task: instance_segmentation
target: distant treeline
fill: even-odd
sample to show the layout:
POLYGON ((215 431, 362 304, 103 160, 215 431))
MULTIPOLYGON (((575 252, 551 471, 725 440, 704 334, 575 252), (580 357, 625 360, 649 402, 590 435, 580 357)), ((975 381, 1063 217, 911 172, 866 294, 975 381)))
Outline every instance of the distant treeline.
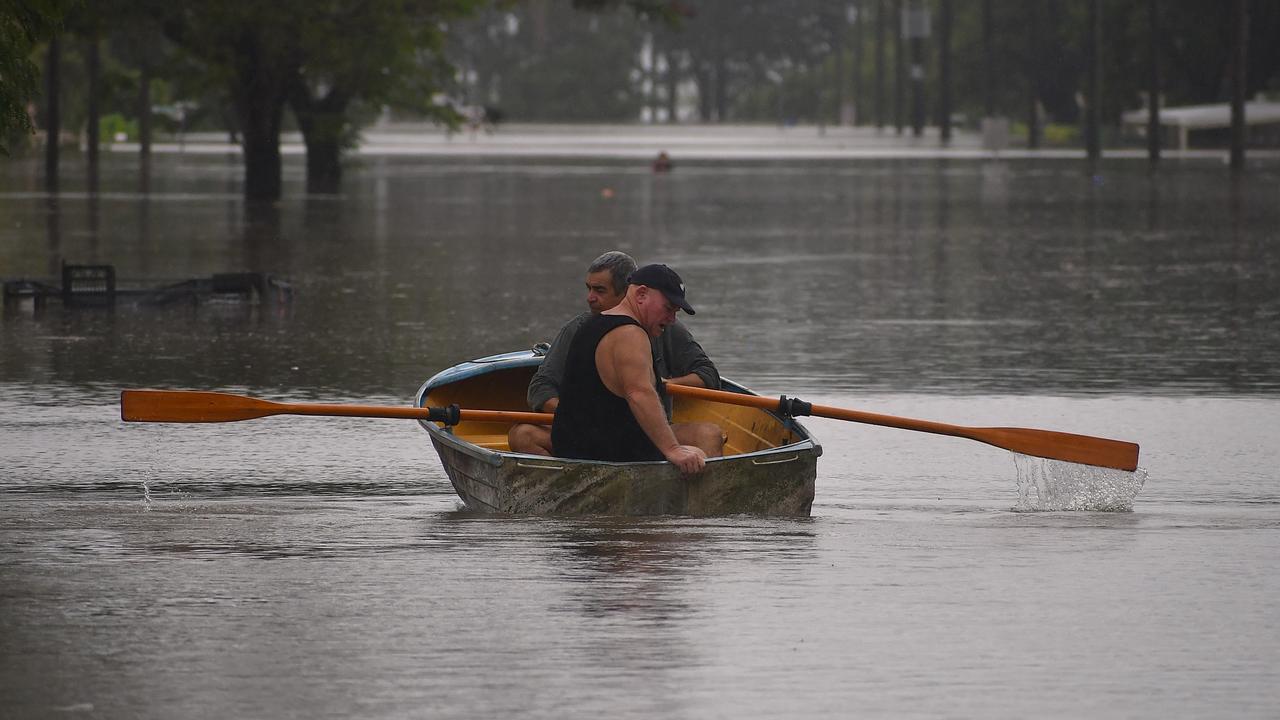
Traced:
MULTIPOLYGON (((655 23, 631 13, 580 13, 566 4, 543 0, 491 7, 458 24, 448 36, 448 55, 467 70, 465 89, 473 102, 500 106, 509 119, 531 121, 632 121, 642 117, 663 122, 908 122, 911 65, 922 66, 928 117, 934 119, 941 96, 943 31, 950 31, 952 111, 972 120, 995 114, 1024 119, 1034 106, 1044 121, 1077 123, 1087 86, 1090 0, 682 0, 675 23, 655 23), (928 36, 914 42, 901 35, 926 13, 928 36)), ((1225 102, 1229 96, 1231 1, 1175 0, 1100 0, 1101 115, 1104 123, 1117 124, 1122 111, 1140 108, 1145 101, 1151 43, 1162 68, 1160 85, 1166 105, 1225 102), (1150 12, 1154 6, 1157 23, 1153 36, 1150 12)), ((1249 0, 1248 95, 1280 88, 1280 2, 1249 0)))
POLYGON ((153 132, 222 131, 245 148, 246 192, 251 198, 280 196, 280 132, 298 129, 306 142, 309 185, 317 191, 338 187, 343 150, 358 142, 359 130, 380 117, 424 119, 455 125, 474 117, 520 122, 746 122, 898 125, 956 120, 963 123, 994 114, 1011 117, 1032 143, 1046 122, 1075 127, 1087 102, 1091 58, 1100 63, 1097 115, 1103 126, 1117 126, 1121 112, 1143 105, 1153 61, 1160 66, 1159 86, 1165 105, 1227 101, 1233 69, 1233 8, 1247 9, 1247 94, 1280 91, 1280 5, 1270 0, 551 0, 25 0, 0 6, 0 149, 23 150, 35 128, 49 135, 140 141, 145 158, 153 132))

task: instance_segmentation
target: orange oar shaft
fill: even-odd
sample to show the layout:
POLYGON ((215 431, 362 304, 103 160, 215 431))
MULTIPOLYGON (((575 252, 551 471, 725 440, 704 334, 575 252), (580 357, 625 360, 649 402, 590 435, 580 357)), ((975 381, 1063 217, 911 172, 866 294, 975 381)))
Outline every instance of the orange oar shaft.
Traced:
MULTIPOLYGON (((126 421, 143 422, 231 422, 283 414, 298 415, 417 419, 445 422, 450 420, 450 408, 406 407, 342 404, 306 403, 288 403, 269 401, 227 393, 200 391, 145 390, 126 390, 121 393, 121 418, 126 421)), ((460 409, 456 420, 466 421, 550 424, 554 415, 547 413, 460 409)))
POLYGON ((1132 471, 1137 468, 1140 447, 1134 443, 1090 436, 1036 429, 995 427, 976 428, 806 403, 795 400, 778 399, 678 385, 668 383, 665 387, 670 394, 759 408, 787 414, 810 415, 896 428, 972 439, 1018 453, 1063 461, 1132 471))

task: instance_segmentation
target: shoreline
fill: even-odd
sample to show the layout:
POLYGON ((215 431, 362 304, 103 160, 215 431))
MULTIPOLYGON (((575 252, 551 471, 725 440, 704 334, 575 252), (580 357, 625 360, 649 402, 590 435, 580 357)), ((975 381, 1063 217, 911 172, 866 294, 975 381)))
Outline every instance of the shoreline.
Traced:
MULTIPOLYGON (((1088 160, 1084 148, 1063 147, 1030 149, 1015 146, 993 151, 982 146, 980 134, 958 130, 948 146, 940 145, 937 128, 928 128, 923 136, 899 135, 891 128, 756 125, 658 126, 632 125, 554 125, 520 124, 501 125, 494 129, 465 130, 450 133, 435 125, 391 123, 373 127, 361 134, 361 144, 347 153, 351 157, 434 157, 602 159, 651 159, 666 151, 675 162, 706 161, 954 159, 961 160, 1003 160, 1034 159, 1088 160)), ((226 133, 188 133, 180 139, 151 144, 151 152, 159 154, 242 154, 239 144, 229 142, 226 133)), ((1228 160, 1227 148, 1201 148, 1184 150, 1162 149, 1161 159, 1228 160)), ((1147 160, 1146 147, 1122 147, 1103 150, 1102 159, 1147 160)), ((281 153, 289 157, 306 153, 298 132, 282 134, 281 153)), ((137 142, 103 143, 104 153, 139 153, 137 142)), ((1280 149, 1249 149, 1249 159, 1280 159, 1280 149)))

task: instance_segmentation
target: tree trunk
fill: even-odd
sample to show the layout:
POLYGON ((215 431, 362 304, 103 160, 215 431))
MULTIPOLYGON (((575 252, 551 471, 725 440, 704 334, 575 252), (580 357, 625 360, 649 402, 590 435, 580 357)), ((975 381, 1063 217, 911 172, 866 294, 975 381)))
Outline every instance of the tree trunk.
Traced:
POLYGON ((299 80, 290 96, 290 103, 306 146, 307 192, 325 194, 339 192, 342 170, 341 166, 342 152, 347 132, 346 113, 350 100, 350 95, 339 88, 333 88, 324 96, 319 99, 312 97, 310 89, 299 80))
MULTIPOLYGON (((246 122, 242 135, 245 169, 245 198, 254 201, 274 201, 282 196, 282 167, 279 138, 279 125, 275 122, 273 131, 269 118, 256 117, 251 113, 246 117, 242 114, 246 122)), ((270 115, 269 111, 264 111, 258 115, 270 115)))
POLYGON ((272 67, 262 61, 261 37, 246 37, 239 45, 239 59, 231 90, 240 124, 245 167, 245 197, 252 201, 276 201, 282 196, 282 164, 280 146, 280 135, 283 113, 288 96, 288 91, 297 75, 297 67, 272 67))
POLYGON ((698 90, 698 108, 700 121, 705 124, 711 122, 712 108, 713 104, 712 71, 709 63, 697 61, 696 75, 698 90))
POLYGON ((148 173, 151 153, 152 129, 152 118, 150 89, 151 77, 151 68, 149 63, 144 61, 139 70, 138 120, 139 144, 140 150, 139 161, 144 174, 148 173))
POLYGON ((86 60, 88 80, 87 117, 86 139, 87 178, 89 193, 97 193, 99 186, 100 112, 100 62, 99 41, 95 36, 86 40, 86 60))
POLYGON ((678 87, 679 83, 678 54, 670 48, 665 51, 666 65, 665 86, 666 84, 665 100, 667 108, 667 123, 672 124, 678 123, 678 87))
POLYGON ((727 77, 727 65, 723 56, 718 54, 716 58, 714 75, 716 122, 723 123, 727 121, 729 115, 728 110, 727 77))
POLYGON ((45 165, 45 181, 47 192, 57 193, 59 185, 59 145, 61 126, 61 116, 59 99, 60 83, 60 38, 55 34, 49 41, 45 71, 46 79, 46 104, 44 122, 46 132, 45 165))

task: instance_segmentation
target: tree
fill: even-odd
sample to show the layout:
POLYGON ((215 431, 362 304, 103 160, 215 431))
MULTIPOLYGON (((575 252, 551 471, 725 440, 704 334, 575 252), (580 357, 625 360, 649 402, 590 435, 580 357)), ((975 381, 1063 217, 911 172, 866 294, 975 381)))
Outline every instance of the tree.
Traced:
POLYGON ((146 0, 168 37, 203 64, 207 72, 227 88, 244 152, 246 197, 256 200, 276 200, 282 193, 280 137, 286 107, 293 105, 309 148, 317 154, 309 169, 326 189, 336 182, 341 147, 351 136, 349 112, 358 99, 371 104, 403 100, 411 90, 421 99, 431 97, 430 86, 442 76, 438 51, 442 21, 472 9, 480 0, 279 0, 267 4, 253 0, 146 0))
POLYGON ((14 140, 19 136, 31 134, 34 130, 27 108, 27 103, 38 94, 40 79, 39 71, 31 56, 36 47, 60 29, 63 20, 76 0, 1 0, 0 5, 0 154, 8 155, 14 140))
POLYGON ((451 107, 433 102, 433 97, 448 81, 453 69, 443 58, 444 22, 466 15, 475 3, 471 0, 332 0, 308 3, 309 20, 300 28, 300 53, 303 60, 290 87, 288 99, 306 143, 308 191, 335 192, 341 176, 341 152, 355 143, 358 130, 353 110, 360 106, 375 113, 384 103, 449 122, 455 118, 451 107))

